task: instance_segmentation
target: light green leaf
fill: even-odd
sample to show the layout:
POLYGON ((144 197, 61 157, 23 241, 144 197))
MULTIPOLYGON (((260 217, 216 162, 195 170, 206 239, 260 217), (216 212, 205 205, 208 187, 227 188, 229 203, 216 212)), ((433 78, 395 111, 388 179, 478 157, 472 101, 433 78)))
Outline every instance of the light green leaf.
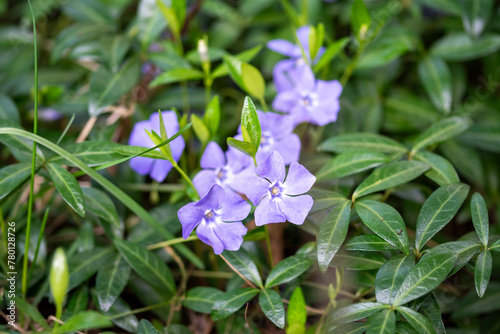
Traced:
POLYGON ((305 301, 303 293, 301 288, 297 287, 292 294, 288 305, 287 316, 288 326, 286 333, 289 334, 294 334, 305 333, 305 326, 307 319, 307 313, 305 301))
POLYGON ((412 152, 413 154, 421 149, 433 144, 445 141, 461 133, 467 129, 470 125, 470 121, 466 118, 456 116, 441 120, 440 122, 436 123, 429 128, 417 138, 413 147, 412 152))
POLYGON ((121 254, 116 254, 115 256, 109 257, 106 263, 99 270, 96 279, 96 290, 100 308, 105 312, 109 310, 126 285, 130 276, 131 269, 121 254))
POLYGON ((337 311, 333 314, 329 320, 334 324, 341 324, 351 322, 362 319, 366 318, 380 310, 386 308, 387 306, 381 303, 369 302, 359 303, 350 305, 342 308, 337 311))
POLYGON ((386 153, 403 153, 407 152, 407 148, 401 144, 390 138, 381 135, 370 133, 350 133, 332 137, 322 143, 319 147, 320 150, 339 153, 368 150, 386 153))
MULTIPOLYGON (((262 46, 260 45, 253 48, 240 53, 234 56, 234 58, 235 58, 242 62, 249 62, 259 53, 262 48, 262 46)), ((212 77, 215 78, 221 77, 229 74, 229 67, 224 63, 216 67, 212 73, 212 77)))
POLYGON ((193 129, 199 140, 204 144, 208 143, 208 142, 210 138, 210 134, 209 130, 205 124, 197 115, 193 114, 191 116, 191 121, 193 124, 193 129))
POLYGON ((155 87, 161 85, 179 82, 185 81, 198 80, 203 79, 203 72, 196 69, 180 68, 175 68, 177 69, 172 69, 162 73, 153 80, 149 85, 149 87, 155 87))
POLYGON ((205 124, 209 130, 211 136, 214 137, 217 133, 220 124, 221 112, 220 107, 219 98, 216 94, 212 99, 209 104, 208 104, 204 115, 203 120, 205 124))
POLYGON ((410 271, 415 265, 414 256, 410 255, 400 254, 388 259, 377 272, 375 280, 375 292, 377 301, 386 304, 391 304, 398 290, 410 271))
POLYGON ((9 194, 18 187, 26 181, 30 177, 32 168, 31 163, 25 162, 27 163, 14 164, 3 167, 0 171, 0 200, 9 194))
POLYGON ((237 58, 230 55, 225 55, 224 58, 224 63, 227 69, 230 76, 237 85, 241 88, 245 90, 245 86, 243 82, 242 73, 242 65, 244 62, 237 58))
POLYGON ((419 62, 418 71, 420 79, 430 99, 436 107, 447 114, 451 111, 452 102, 451 83, 451 73, 446 63, 440 57, 425 57, 419 62))
POLYGON ((259 303, 261 308, 263 312, 277 327, 281 328, 285 328, 285 311, 284 307, 283 302, 279 294, 275 291, 271 289, 265 289, 260 292, 259 297, 259 303))
POLYGON ((55 334, 60 334, 77 331, 94 329, 99 328, 103 328, 112 326, 111 321, 105 316, 97 312, 93 311, 84 311, 77 314, 72 317, 59 327, 57 331, 53 332, 55 334))
MULTIPOLYGON (((157 0, 140 0, 137 12, 137 24, 138 34, 137 34, 143 50, 147 50, 150 44, 155 41, 166 27, 167 23, 157 5, 157 0)), ((167 0, 161 0, 164 5, 168 6, 171 2, 167 0)))
POLYGON ((489 223, 488 210, 484 199, 481 194, 476 192, 472 195, 471 204, 471 212, 473 224, 479 238, 484 246, 487 247, 488 243, 489 235, 489 223))
POLYGON ((211 314, 212 320, 217 321, 228 317, 237 311, 252 298, 259 293, 259 289, 247 288, 241 288, 229 291, 220 296, 216 299, 212 308, 211 314))
POLYGON ((486 56, 500 49, 500 35, 489 34, 473 39, 469 36, 467 34, 458 32, 446 35, 434 43, 430 50, 431 54, 449 61, 455 61, 459 62, 471 60, 486 56))
MULTIPOLYGON (((108 141, 87 141, 80 143, 73 143, 63 147, 70 152, 76 157, 89 166, 96 166, 118 160, 124 157, 118 151, 122 146, 120 144, 108 141)), ((72 164, 59 155, 50 159, 50 162, 74 166, 74 164, 72 164)))
POLYGON ((388 158, 381 152, 359 151, 357 152, 348 152, 340 154, 322 166, 318 172, 316 173, 317 181, 327 180, 339 178, 358 173, 381 165, 388 162, 388 158))
POLYGON ((318 72, 330 63, 345 47, 348 43, 349 43, 350 39, 349 37, 345 37, 340 39, 329 45, 314 67, 314 72, 318 72))
POLYGON ((470 128, 459 137, 460 141, 462 141, 473 147, 483 150, 496 153, 500 153, 500 126, 496 125, 488 124, 480 124, 474 126, 470 128))
POLYGON ((60 165, 52 163, 48 163, 47 167, 54 185, 65 201, 79 216, 84 217, 85 215, 85 208, 84 197, 82 191, 78 182, 74 176, 68 171, 60 165))
POLYGON ((399 306, 395 310, 403 315, 417 332, 423 334, 436 334, 436 332, 429 320, 423 315, 407 307, 399 306))
POLYGON ((300 256, 291 256, 286 258, 277 264, 271 271, 268 276, 266 280, 265 287, 270 288, 274 286, 286 283, 296 278, 302 274, 312 266, 313 261, 307 258, 300 256))
POLYGON ((243 153, 253 157, 256 155, 257 150, 254 144, 245 141, 237 140, 233 138, 227 138, 227 144, 243 153))
POLYGON ((354 199, 376 192, 395 187, 408 182, 418 177, 430 168, 430 166, 424 163, 415 161, 397 161, 378 168, 373 171, 371 175, 362 182, 355 190, 352 197, 354 199))
POLYGON ((370 15, 363 1, 364 0, 355 0, 352 5, 351 14, 351 27, 356 38, 360 40, 364 40, 366 36, 366 33, 370 27, 371 21, 370 15))
POLYGON ((492 258, 490 250, 483 250, 479 255, 476 260, 474 271, 474 280, 477 293, 479 297, 483 297, 488 285, 490 278, 492 270, 492 258))
POLYGON ((352 238, 345 243, 343 248, 346 250, 374 251, 378 251, 393 250, 398 248, 385 241, 385 240, 374 234, 369 235, 362 235, 356 236, 352 238))
POLYGON ((199 286, 188 290, 185 298, 182 302, 183 306, 194 311, 202 313, 210 314, 215 301, 221 296, 223 295, 223 292, 217 289, 212 287, 207 287, 199 286))
POLYGON ((422 258, 419 262, 407 275, 396 294, 393 301, 393 304, 398 306, 407 303, 428 293, 436 288, 444 281, 456 262, 457 255, 453 253, 443 253, 435 254, 428 256, 422 258))
POLYGON ((447 224, 448 224, 458 211, 465 200, 470 187, 464 184, 457 183, 441 187, 431 194, 424 204, 417 218, 415 244, 418 251, 438 232, 447 224))
POLYGON ((409 253, 409 242, 405 224, 400 214, 391 206, 381 202, 370 200, 364 200, 355 204, 356 211, 364 224, 379 236, 389 243, 397 247, 402 251, 407 254, 409 253))
POLYGON ((375 316, 371 321, 369 327, 366 332, 366 334, 392 334, 395 332, 396 322, 396 317, 394 311, 391 309, 385 309, 375 316))
POLYGON ((222 254, 227 261, 235 268, 237 269, 240 274, 250 281, 254 283, 259 287, 263 288, 263 283, 256 265, 246 250, 241 248, 237 251, 224 251, 222 254))
POLYGON ((337 205, 328 215, 320 228, 317 244, 317 250, 318 262, 320 269, 323 273, 327 270, 330 263, 344 241, 348 231, 351 206, 351 200, 346 200, 337 205))
POLYGON ((421 151, 415 155, 415 159, 422 162, 426 163, 431 166, 431 169, 425 173, 427 177, 437 183, 438 185, 443 186, 454 183, 458 183, 459 179, 458 175, 452 164, 448 160, 437 154, 425 151, 421 151))
POLYGON ((246 63, 241 63, 241 73, 242 81, 244 86, 242 88, 251 95, 259 99, 263 99, 265 91, 265 82, 263 77, 259 70, 255 67, 251 65, 246 63))

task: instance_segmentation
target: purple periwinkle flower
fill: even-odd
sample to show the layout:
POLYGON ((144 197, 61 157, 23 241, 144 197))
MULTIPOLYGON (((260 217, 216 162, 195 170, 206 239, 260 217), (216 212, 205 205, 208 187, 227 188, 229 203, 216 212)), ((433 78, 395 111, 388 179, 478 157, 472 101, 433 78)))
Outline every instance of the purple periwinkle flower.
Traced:
POLYGON ((247 234, 247 229, 241 221, 247 217, 252 207, 239 196, 231 192, 225 192, 223 188, 218 185, 213 185, 210 189, 207 195, 197 202, 190 203, 181 208, 178 212, 178 217, 182 225, 182 235, 185 240, 197 226, 197 236, 205 243, 212 246, 216 255, 220 254, 225 250, 229 250, 234 251, 239 249, 243 241, 243 235, 247 234))
POLYGON ((341 84, 336 80, 328 81, 316 80, 312 71, 308 66, 299 72, 290 73, 295 84, 294 88, 287 91, 279 92, 273 102, 273 107, 275 110, 291 114, 295 120, 295 124, 303 122, 309 122, 318 125, 323 126, 331 122, 336 121, 340 107, 339 100, 342 90, 341 84))
POLYGON ((287 221, 298 225, 302 224, 311 209, 313 204, 313 200, 311 196, 303 194, 310 190, 316 179, 305 167, 294 161, 290 166, 288 174, 285 181, 285 165, 282 157, 277 152, 273 152, 263 163, 257 166, 256 171, 258 175, 244 179, 242 182, 244 189, 244 193, 256 207, 255 212, 255 222, 258 227, 270 223, 278 223, 287 221))
POLYGON ((230 148, 225 154, 218 144, 214 142, 210 142, 207 146, 201 158, 201 166, 203 169, 194 177, 193 182, 198 192, 201 197, 205 196, 214 184, 221 186, 226 192, 231 191, 242 193, 240 183, 241 179, 255 174, 252 158, 234 149, 230 148))
MULTIPOLYGON (((162 182, 166 177, 173 166, 169 161, 165 160, 140 157, 136 157, 130 160, 130 165, 133 170, 142 175, 148 175, 157 182, 162 182)), ((129 145, 146 147, 149 148, 156 146, 145 130, 154 131, 160 135, 159 117, 159 113, 157 112, 151 115, 149 120, 141 121, 135 124, 129 138, 129 145)), ((162 116, 168 137, 175 135, 179 130, 179 125, 175 111, 163 111, 162 116)), ((178 161, 184 149, 185 145, 182 135, 169 143, 174 160, 178 161)))

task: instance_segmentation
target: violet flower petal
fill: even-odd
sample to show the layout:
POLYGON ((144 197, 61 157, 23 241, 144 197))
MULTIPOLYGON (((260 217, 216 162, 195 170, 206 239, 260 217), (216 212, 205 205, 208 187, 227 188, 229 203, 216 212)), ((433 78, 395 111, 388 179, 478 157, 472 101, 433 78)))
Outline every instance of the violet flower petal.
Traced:
POLYGON ((269 191, 268 190, 270 183, 264 179, 260 177, 256 176, 252 176, 244 179, 241 181, 241 185, 243 192, 252 203, 253 203, 256 207, 264 196, 268 195, 269 191))
POLYGON ((178 210, 177 214, 182 226, 182 235, 184 239, 188 238, 191 233, 196 226, 202 221, 204 214, 204 210, 199 208, 195 207, 195 203, 189 203, 178 210))
POLYGON ((256 208, 254 213, 256 226, 262 226, 271 223, 278 223, 285 222, 286 218, 279 209, 277 205, 278 201, 272 200, 270 196, 265 196, 256 208))
POLYGON ((288 221, 294 224, 299 225, 303 224, 308 214, 312 207, 314 202, 311 196, 307 195, 301 195, 303 196, 291 197, 285 196, 282 201, 278 201, 278 206, 279 210, 283 213, 288 221))
POLYGON ((232 223, 221 223, 217 225, 213 229, 215 234, 218 238, 223 244, 224 249, 232 251, 238 250, 241 246, 243 242, 243 235, 247 234, 247 229, 242 222, 236 222, 232 223))
POLYGON ((223 151, 218 144, 214 142, 209 142, 202 156, 200 164, 202 168, 207 169, 205 168, 210 168, 215 169, 224 166, 226 163, 226 159, 225 155, 223 151))
POLYGON ((303 194, 310 190, 317 178, 312 174, 303 166, 297 162, 293 162, 290 166, 287 177, 283 185, 285 189, 285 194, 290 195, 298 195, 303 194))
POLYGON ((272 183, 278 181, 282 183, 285 178, 285 165, 282 157, 277 152, 273 152, 264 162, 256 167, 256 172, 259 176, 268 179, 272 183))

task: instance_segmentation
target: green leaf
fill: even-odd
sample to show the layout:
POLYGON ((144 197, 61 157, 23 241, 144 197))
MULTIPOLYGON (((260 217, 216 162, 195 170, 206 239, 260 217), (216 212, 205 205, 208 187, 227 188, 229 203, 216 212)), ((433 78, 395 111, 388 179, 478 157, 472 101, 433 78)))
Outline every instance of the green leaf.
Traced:
POLYGON ((471 212, 473 224, 475 229, 482 244, 487 248, 489 236, 489 225, 488 210, 484 199, 481 194, 476 192, 472 195, 471 204, 471 212))
POLYGON ((348 251, 347 251, 345 252, 338 252, 335 257, 333 262, 332 262, 331 266, 341 266, 346 269, 353 270, 372 270, 380 268, 386 260, 384 256, 379 253, 375 252, 348 251))
POLYGON ((208 142, 210 138, 210 134, 209 130, 205 124, 197 115, 193 114, 191 116, 191 121, 193 124, 193 129, 196 135, 200 141, 204 144, 208 143, 208 142))
POLYGON ((6 119, 14 122, 18 124, 20 123, 19 111, 16 105, 9 96, 6 95, 2 93, 0 93, 0 119, 6 119))
POLYGON ((95 291, 96 290, 92 290, 92 296, 94 303, 102 313, 102 314, 106 316, 117 326, 125 330, 126 332, 133 333, 137 332, 139 321, 135 315, 132 312, 131 308, 122 298, 118 297, 108 311, 101 310, 95 291))
POLYGON ((301 288, 297 287, 292 294, 288 305, 287 316, 288 326, 286 333, 289 334, 294 334, 305 333, 305 327, 307 319, 307 314, 306 305, 303 293, 301 288), (293 330, 290 329, 292 326, 293 330))
POLYGON ((348 43, 349 43, 350 39, 349 37, 345 37, 340 39, 329 45, 314 67, 314 72, 318 72, 330 63, 345 47, 348 43))
POLYGON ((283 302, 279 294, 275 291, 271 289, 265 289, 260 292, 259 297, 259 303, 261 308, 263 312, 277 327, 281 328, 285 328, 285 311, 284 307, 283 302))
MULTIPOLYGON (((118 160, 124 157, 117 151, 123 146, 117 143, 106 141, 87 141, 80 143, 73 143, 66 146, 64 148, 72 153, 76 157, 89 166, 96 166, 118 160)), ((74 166, 59 155, 49 160, 50 162, 74 166)))
POLYGON ((443 186, 454 183, 458 183, 459 179, 458 175, 452 164, 448 160, 437 154, 425 151, 421 151, 415 155, 415 159, 422 162, 426 163, 431 166, 431 169, 425 173, 427 177, 437 183, 438 185, 443 186))
MULTIPOLYGON (((166 27, 167 23, 162 14, 158 9, 156 0, 141 0, 137 10, 137 35, 143 50, 147 50, 150 44, 155 41, 166 27)), ((170 6, 170 1, 162 0, 162 3, 167 6, 170 6)))
POLYGON ((483 297, 488 285, 490 278, 492 270, 492 258, 490 250, 483 250, 477 258, 474 270, 474 280, 477 293, 479 297, 483 297))
POLYGON ((314 213, 334 206, 347 200, 345 196, 339 193, 327 190, 313 188, 307 193, 313 197, 314 203, 310 213, 314 213))
POLYGON ((263 99, 265 91, 265 82, 263 77, 259 70, 255 67, 251 65, 246 63, 241 63, 241 71, 242 81, 244 86, 242 88, 246 91, 251 95, 259 99, 263 99))
POLYGON ((174 36, 178 36, 180 35, 181 27, 182 29, 181 24, 176 16, 176 14, 174 10, 169 6, 168 6, 161 1, 157 0, 156 3, 164 17, 174 36))
POLYGON ((429 320, 423 315, 407 307, 399 306, 395 309, 404 316, 412 326, 418 333, 427 334, 435 334, 436 332, 429 320))
POLYGON ((375 280, 375 292, 377 301, 386 304, 391 304, 398 290, 410 271, 415 265, 414 255, 399 254, 387 260, 377 272, 375 280))
POLYGON ((474 126, 470 128, 459 137, 460 141, 462 141, 473 147, 483 150, 496 153, 500 153, 500 126, 496 125, 484 124, 480 124, 474 126))
POLYGON ((212 99, 209 104, 208 104, 204 115, 203 120, 205 124, 209 130, 211 136, 213 137, 216 135, 219 128, 221 115, 219 98, 216 94, 212 99))
POLYGON ((102 38, 99 42, 100 42, 101 57, 106 60, 107 63, 112 72, 117 72, 123 59, 125 56, 131 45, 131 41, 128 37, 120 35, 111 36, 102 38))
POLYGON ((237 140, 233 138, 227 138, 227 144, 232 147, 249 156, 253 157, 256 155, 257 151, 254 144, 243 141, 237 140))
POLYGON ((286 258, 277 264, 271 271, 268 276, 266 280, 265 287, 268 288, 289 282, 302 274, 312 266, 313 261, 307 258, 300 256, 291 256, 286 258))
POLYGON ((87 22, 90 24, 113 24, 113 19, 108 6, 101 2, 97 0, 85 0, 83 1, 70 1, 64 4, 62 7, 63 12, 70 17, 78 21, 83 22, 87 22))
MULTIPOLYGON (((233 57, 242 62, 249 62, 259 53, 262 48, 262 46, 260 45, 253 48, 240 53, 233 57)), ((213 72, 212 73, 212 77, 215 78, 221 77, 229 74, 229 68, 226 64, 225 61, 224 63, 215 68, 213 72)))
POLYGON ((69 290, 70 290, 78 286, 96 273, 100 268, 104 266, 108 261, 109 256, 111 256, 113 249, 109 247, 104 248, 95 248, 92 250, 82 252, 75 255, 69 259, 69 269, 70 275, 69 290))
POLYGON ((365 150, 374 151, 385 153, 403 153, 407 152, 407 148, 401 144, 390 138, 381 135, 370 133, 350 133, 332 137, 328 139, 319 146, 320 150, 339 153, 344 153, 348 152, 365 150))
POLYGON ((440 145, 440 150, 446 158, 450 161, 460 174, 461 174, 473 184, 482 185, 484 182, 484 178, 482 162, 477 151, 454 140, 448 140, 440 145))
POLYGON ((393 304, 398 306, 407 303, 428 293, 436 288, 444 281, 456 262, 457 255, 453 253, 444 253, 434 254, 422 258, 419 262, 408 274, 394 297, 393 304))
POLYGON ((378 168, 373 171, 371 175, 362 182, 355 190, 352 197, 354 199, 376 192, 395 187, 406 183, 418 177, 430 168, 430 166, 424 163, 415 161, 397 161, 378 168))
POLYGON ((147 320, 146 319, 142 319, 139 323, 138 327, 137 334, 159 334, 158 330, 147 320))
POLYGON ((474 39, 464 33, 458 32, 446 35, 433 44, 430 51, 432 55, 442 58, 449 61, 454 61, 461 62, 481 58, 497 51, 500 49, 500 35, 492 34, 485 35, 478 38, 474 39))
POLYGON ((97 312, 93 311, 85 311, 75 315, 69 319, 54 332, 52 333, 61 334, 71 332, 101 328, 109 327, 113 325, 109 319, 105 316, 97 312))
POLYGON ((442 319, 441 312, 439 305, 433 293, 430 293, 424 300, 421 307, 419 309, 422 313, 430 322, 435 330, 437 334, 445 334, 446 332, 444 324, 442 319))
POLYGON ((493 251, 500 252, 500 240, 497 240, 493 245, 489 247, 489 250, 493 251))
POLYGON ((259 293, 259 289, 247 288, 240 288, 238 289, 232 290, 225 293, 216 299, 212 308, 211 314, 212 320, 217 321, 221 320, 228 317, 237 311, 252 298, 259 293))
POLYGON ((337 311, 333 314, 329 320, 334 324, 339 324, 351 322, 362 319, 366 318, 380 310, 386 308, 387 306, 381 303, 369 302, 359 303, 350 305, 342 308, 337 311))
MULTIPOLYGON (((81 312, 85 310, 88 306, 89 289, 87 285, 83 285, 77 289, 72 295, 69 301, 66 309, 65 316, 71 317, 71 316, 81 312)), ((67 319, 63 317, 63 321, 67 319)))
POLYGON ((155 78, 149 85, 150 88, 155 87, 161 85, 179 82, 203 79, 203 72, 196 69, 184 68, 176 68, 162 73, 155 78))
POLYGON ((355 322, 351 323, 348 323, 343 325, 337 326, 331 328, 329 334, 333 333, 335 333, 331 331, 334 330, 339 333, 346 334, 363 334, 367 330, 369 326, 367 323, 363 322, 355 322))
POLYGON ((242 275, 247 279, 255 284, 259 287, 263 288, 263 283, 256 265, 246 250, 241 248, 237 251, 224 251, 222 254, 227 261, 242 275))
POLYGON ((365 334, 392 334, 395 332, 396 322, 396 317, 394 311, 391 309, 385 309, 374 317, 371 321, 368 329, 365 334))
POLYGON ((347 250, 373 251, 378 251, 393 250, 397 248, 396 246, 392 245, 381 238, 378 235, 372 234, 368 235, 361 235, 354 237, 347 241, 344 245, 344 249, 347 250))
POLYGON ((59 247, 56 250, 51 263, 49 279, 50 285, 51 294, 54 301, 57 309, 61 310, 65 299, 69 282, 69 272, 67 259, 65 253, 63 249, 59 247))
POLYGON ((100 307, 104 312, 107 312, 124 289, 130 276, 131 269, 121 254, 116 254, 115 256, 109 257, 107 261, 99 270, 96 279, 96 287, 97 295, 100 307))
POLYGON ((32 168, 31 163, 25 162, 27 163, 14 164, 4 167, 0 171, 0 200, 9 194, 16 189, 22 184, 30 177, 32 168))
POLYGON ((446 113, 451 111, 452 102, 451 81, 451 73, 446 63, 440 57, 425 57, 418 63, 418 71, 420 79, 432 103, 439 109, 446 113))
POLYGON ((52 180, 56 188, 67 204, 81 217, 85 217, 85 206, 83 194, 79 184, 75 177, 68 171, 60 165, 52 163, 48 163, 47 166, 49 172, 52 180))
POLYGON ((317 245, 317 250, 318 262, 320 269, 323 273, 327 270, 330 263, 344 241, 348 231, 351 206, 351 200, 345 200, 332 209, 321 226, 319 231, 317 245))
POLYGON ((242 111, 241 122, 242 132, 244 140, 253 144, 257 150, 260 145, 261 137, 261 128, 257 112, 254 104, 249 97, 245 97, 244 103, 242 111))
POLYGON ((447 224, 448 224, 458 211, 465 200, 470 187, 464 184, 456 183, 441 187, 434 191, 424 204, 417 218, 415 244, 418 251, 438 232, 447 224))
POLYGON ((199 286, 188 290, 185 298, 182 302, 183 306, 194 311, 202 313, 210 314, 215 300, 216 300, 223 295, 223 292, 215 288, 211 287, 205 287, 199 286))
POLYGON ((92 116, 97 116, 103 112, 104 108, 115 103, 121 97, 125 94, 131 91, 138 81, 140 77, 140 72, 141 66, 140 61, 136 58, 129 58, 122 66, 118 72, 114 73, 102 66, 91 75, 90 84, 90 90, 89 113, 92 116))
POLYGON ((398 321, 396 325, 396 329, 395 334, 419 334, 419 332, 414 329, 413 326, 411 326, 409 322, 405 321, 398 321))
POLYGON ((108 196, 103 192, 95 188, 91 188, 83 187, 82 190, 84 197, 87 212, 90 212, 103 219, 115 225, 116 226, 120 226, 120 221, 114 204, 108 196))
POLYGON ((481 248, 481 244, 475 241, 462 240, 460 241, 456 241, 443 243, 431 249, 424 254, 423 258, 429 256, 440 253, 453 253, 457 255, 457 259, 455 263, 453 268, 448 275, 448 278, 454 274, 469 262, 469 261, 477 252, 481 248))
POLYGON ((243 81, 242 72, 242 65, 244 62, 235 57, 234 57, 230 55, 226 55, 222 58, 224 59, 224 63, 227 69, 229 74, 232 79, 241 89, 245 90, 245 86, 243 81))
POLYGON ((358 173, 381 165, 389 161, 388 159, 383 153, 366 151, 360 151, 358 152, 348 152, 340 154, 322 166, 318 172, 316 173, 317 181, 327 180, 339 178, 358 173))
POLYGON ((317 54, 319 50, 322 46, 324 41, 324 36, 325 32, 324 30, 324 26, 321 22, 316 26, 318 27, 311 26, 309 30, 308 42, 309 46, 310 59, 315 59, 317 54))
POLYGON ((364 0, 355 0, 352 5, 351 14, 351 27, 355 36, 359 40, 364 40, 366 33, 370 27, 371 21, 370 15, 363 1, 364 0))
POLYGON ((468 34, 473 38, 477 38, 482 32, 487 23, 492 12, 493 8, 494 0, 463 0, 462 3, 462 18, 464 27, 468 34))
POLYGON ((50 327, 49 327, 41 313, 37 310, 37 308, 25 300, 20 298, 15 298, 15 307, 34 322, 40 325, 46 330, 50 330, 50 327))
POLYGON ((159 256, 133 243, 122 240, 116 239, 113 242, 125 259, 136 273, 159 291, 163 293, 163 297, 167 300, 176 293, 175 281, 169 269, 159 256))
POLYGON ((413 154, 421 149, 433 144, 445 141, 461 133, 467 129, 470 125, 470 121, 468 119, 456 116, 441 120, 440 122, 436 123, 429 128, 417 138, 413 147, 412 152, 413 154))
POLYGON ((455 310, 452 315, 452 320, 458 320, 473 317, 482 314, 488 314, 486 313, 496 314, 496 313, 500 307, 500 286, 497 284, 491 284, 490 288, 487 290, 482 298, 478 297, 476 292, 472 291, 464 298, 458 301, 455 310))
POLYGON ((366 200, 355 203, 355 208, 357 213, 365 225, 375 233, 389 243, 395 246, 405 253, 409 254, 409 242, 405 224, 400 214, 391 206, 381 202, 370 200, 366 200))

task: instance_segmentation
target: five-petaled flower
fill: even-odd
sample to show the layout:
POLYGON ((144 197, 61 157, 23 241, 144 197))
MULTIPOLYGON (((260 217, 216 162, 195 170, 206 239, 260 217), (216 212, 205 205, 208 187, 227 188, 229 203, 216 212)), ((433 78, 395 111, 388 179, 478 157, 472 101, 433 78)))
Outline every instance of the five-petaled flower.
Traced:
MULTIPOLYGON (((148 175, 157 182, 162 182, 166 177, 173 166, 169 161, 165 160, 140 157, 135 157, 130 160, 130 165, 133 170, 142 175, 148 175)), ((145 130, 154 131, 160 135, 159 117, 159 113, 157 112, 152 114, 148 120, 142 121, 135 124, 129 138, 129 145, 146 147, 150 148, 156 146, 145 130)), ((163 111, 162 116, 165 126, 166 131, 168 136, 172 136, 179 131, 179 125, 175 111, 163 111)), ((183 137, 181 135, 169 143, 174 161, 178 161, 184 149, 185 145, 183 137)))
POLYGON ((206 196, 197 202, 190 203, 181 208, 178 212, 178 217, 182 226, 182 234, 184 239, 188 238, 192 231, 197 227, 197 236, 205 243, 212 246, 216 255, 220 254, 225 250, 229 250, 234 251, 239 249, 243 241, 243 235, 247 234, 247 229, 241 221, 247 217, 252 207, 238 195, 231 192, 225 192, 223 188, 218 185, 213 185, 206 196))
POLYGON ((288 174, 285 181, 285 165, 282 157, 277 152, 273 152, 264 162, 256 167, 257 176, 246 178, 242 182, 244 193, 256 207, 255 214, 255 222, 258 227, 270 223, 278 223, 288 221, 294 224, 302 225, 313 204, 313 200, 311 196, 303 194, 310 190, 316 179, 305 167, 294 161, 290 166, 288 174))
POLYGON ((225 154, 218 144, 214 142, 210 142, 207 146, 202 156, 200 165, 203 169, 194 177, 193 182, 199 195, 202 197, 206 195, 212 186, 216 184, 222 187, 227 191, 235 191, 241 193, 240 180, 254 174, 254 167, 252 159, 248 156, 230 147, 225 154))

